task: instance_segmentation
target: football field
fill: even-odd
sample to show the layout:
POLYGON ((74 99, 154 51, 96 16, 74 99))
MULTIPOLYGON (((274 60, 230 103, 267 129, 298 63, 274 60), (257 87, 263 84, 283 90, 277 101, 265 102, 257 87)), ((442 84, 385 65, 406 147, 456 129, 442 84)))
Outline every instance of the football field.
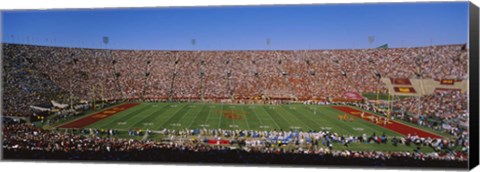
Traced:
POLYGON ((300 104, 278 105, 252 105, 212 104, 190 103, 128 103, 113 107, 63 125, 58 128, 86 128, 126 130, 131 129, 148 129, 156 131, 166 128, 171 129, 192 129, 199 128, 222 129, 271 130, 301 130, 306 131, 313 130, 317 131, 322 130, 327 130, 335 132, 341 135, 353 135, 358 136, 364 133, 370 135, 374 133, 379 134, 385 134, 389 136, 400 136, 405 135, 404 131, 396 131, 397 126, 391 126, 394 128, 388 128, 389 124, 386 126, 358 117, 358 113, 350 113, 341 110, 350 107, 323 105, 306 105, 300 104), (338 119, 344 116, 348 120, 338 119))

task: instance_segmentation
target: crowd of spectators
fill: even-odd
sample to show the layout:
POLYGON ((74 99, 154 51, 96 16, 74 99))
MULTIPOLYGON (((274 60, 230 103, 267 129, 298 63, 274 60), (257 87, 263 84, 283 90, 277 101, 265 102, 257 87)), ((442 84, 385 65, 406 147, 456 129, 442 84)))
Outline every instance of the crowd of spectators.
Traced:
MULTIPOLYGON (((298 161, 307 156, 315 159, 317 163, 348 159, 359 160, 370 165, 381 165, 395 160, 410 161, 421 166, 427 166, 431 163, 440 161, 457 168, 468 161, 466 151, 456 151, 448 148, 455 144, 463 146, 469 144, 439 139, 419 138, 415 136, 409 136, 405 138, 392 138, 393 144, 410 144, 420 146, 438 147, 437 152, 425 153, 418 151, 388 152, 378 151, 356 151, 336 149, 331 146, 321 146, 322 142, 333 142, 342 143, 348 140, 355 140, 351 142, 360 142, 358 138, 337 136, 337 134, 326 131, 313 132, 283 131, 266 131, 262 132, 235 130, 188 130, 176 131, 164 129, 161 133, 169 136, 167 141, 155 141, 147 139, 139 140, 110 137, 102 137, 97 134, 73 134, 68 131, 44 130, 31 125, 31 124, 10 124, 3 128, 3 145, 4 155, 8 158, 56 158, 51 155, 74 159, 90 160, 94 159, 107 160, 132 160, 139 161, 144 160, 153 161, 157 160, 187 162, 209 162, 211 157, 214 162, 223 162, 228 158, 235 158, 237 163, 267 163, 302 164, 306 161, 298 161), (215 136, 233 140, 228 144, 206 144, 200 139, 185 139, 178 141, 175 137, 189 138, 188 136, 202 137, 215 136), (198 153, 203 153, 203 157, 182 157, 185 159, 176 159, 177 156, 170 157, 165 154, 156 154, 165 151, 180 151, 176 153, 193 153, 189 156, 194 156, 198 153), (281 136, 299 139, 290 143, 280 142, 269 142, 267 137, 283 137, 281 136), (285 155, 298 156, 298 159, 292 159, 292 162, 282 162, 274 157, 284 157, 285 155), (219 158, 215 156, 228 152, 235 154, 231 157, 219 158), (283 144, 299 144, 295 147, 279 146, 283 144), (233 147, 232 144, 238 144, 240 147, 233 147), (310 141, 306 139, 319 137, 310 141), (305 142, 299 141, 305 138, 305 142)), ((376 144, 387 144, 387 141, 383 141, 384 135, 380 136, 373 135, 361 142, 376 142, 376 144), (376 137, 383 138, 376 141, 376 137)), ((363 165, 346 162, 338 163, 345 165, 363 165)), ((116 131, 106 132, 110 135, 116 131)))
POLYGON ((208 142, 209 139, 217 140, 228 139, 233 143, 238 143, 247 147, 247 149, 252 149, 253 147, 273 150, 275 146, 290 145, 294 145, 295 151, 304 150, 311 148, 315 150, 319 150, 323 147, 333 150, 339 148, 333 146, 334 143, 348 148, 350 144, 393 144, 394 146, 403 145, 411 145, 429 147, 437 152, 446 153, 455 153, 466 154, 469 148, 468 135, 463 135, 454 139, 444 138, 445 139, 427 138, 422 138, 416 135, 408 135, 404 137, 387 136, 385 133, 379 134, 374 133, 370 135, 364 133, 357 135, 343 135, 326 130, 313 131, 291 130, 286 131, 282 130, 265 130, 261 131, 249 130, 243 130, 205 129, 189 129, 173 130, 165 129, 159 132, 164 138, 168 138, 170 141, 179 139, 192 138, 199 141, 208 142))
POLYGON ((31 58, 35 52, 41 51, 32 47, 32 51, 22 46, 9 46, 8 48, 4 48, 2 76, 3 80, 3 114, 11 116, 26 116, 31 115, 32 110, 29 106, 43 104, 49 102, 53 99, 59 100, 66 97, 67 95, 61 87, 55 82, 49 79, 49 75, 38 71, 35 67, 36 65, 41 59, 31 58))
POLYGON ((468 95, 459 91, 448 91, 444 92, 437 92, 431 95, 416 97, 405 98, 394 102, 393 107, 398 110, 397 116, 408 121, 414 122, 421 126, 426 126, 438 130, 443 130, 453 135, 461 135, 468 127, 469 114, 468 111, 468 95))
POLYGON ((111 50, 51 47, 4 44, 4 74, 6 88, 7 116, 19 112, 24 113, 29 110, 28 106, 35 103, 43 103, 52 99, 69 104, 83 100, 107 100, 140 99, 144 100, 205 99, 222 99, 285 98, 294 100, 321 99, 341 97, 347 92, 372 93, 388 91, 379 79, 383 77, 396 78, 426 78, 468 80, 468 66, 467 51, 460 45, 452 45, 409 48, 347 50, 244 51, 157 51, 111 50))

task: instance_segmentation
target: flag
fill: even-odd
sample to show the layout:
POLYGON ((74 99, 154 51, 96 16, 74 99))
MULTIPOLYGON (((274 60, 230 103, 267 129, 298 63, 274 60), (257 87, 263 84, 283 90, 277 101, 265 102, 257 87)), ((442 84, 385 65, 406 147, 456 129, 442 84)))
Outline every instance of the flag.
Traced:
POLYGON ((109 42, 109 37, 105 36, 104 35, 103 39, 102 39, 104 44, 108 44, 109 42))
POLYGON ((369 36, 368 39, 369 44, 372 44, 375 40, 375 36, 369 36))
POLYGON ((192 45, 195 45, 196 43, 196 39, 192 39, 191 42, 192 45))
POLYGON ((389 49, 388 44, 383 44, 385 45, 382 45, 376 48, 379 49, 388 49, 388 47, 389 49))

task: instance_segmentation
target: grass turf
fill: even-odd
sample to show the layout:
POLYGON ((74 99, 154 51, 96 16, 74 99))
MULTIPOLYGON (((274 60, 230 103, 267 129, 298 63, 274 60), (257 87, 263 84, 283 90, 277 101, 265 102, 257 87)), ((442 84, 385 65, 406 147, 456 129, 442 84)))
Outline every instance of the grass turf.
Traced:
POLYGON ((143 103, 121 112, 111 117, 101 120, 86 127, 87 128, 128 130, 129 129, 142 129, 161 130, 165 128, 174 129, 194 128, 229 129, 268 130, 287 130, 294 129, 306 131, 309 130, 330 130, 343 135, 360 135, 364 133, 369 135, 373 133, 381 134, 384 133, 390 136, 402 136, 400 134, 360 119, 355 119, 352 121, 347 121, 339 120, 337 116, 345 114, 326 105, 305 105, 301 104, 283 105, 240 105, 218 104, 180 103, 143 103))
MULTIPOLYGON (((326 105, 305 105, 301 104, 279 105, 241 105, 219 104, 185 103, 143 103, 120 112, 110 117, 103 119, 88 126, 85 128, 108 129, 116 129, 124 131, 130 129, 142 129, 161 130, 165 128, 174 129, 194 128, 229 129, 268 130, 288 130, 292 129, 303 130, 330 130, 342 135, 353 135, 358 136, 364 133, 369 136, 374 133, 378 135, 384 133, 388 136, 402 136, 401 134, 363 120, 356 118, 352 121, 347 121, 339 120, 338 116, 345 113, 326 105)), ((396 147, 390 143, 386 144, 363 144, 358 143, 352 144, 347 148, 342 145, 334 145, 335 149, 365 150, 386 151, 412 151, 416 146, 400 145, 396 147)), ((159 140, 163 137, 159 134, 152 134, 149 139, 159 140)), ((422 152, 431 152, 432 148, 422 147, 422 152)), ((122 132, 122 136, 117 137, 131 137, 122 132)))

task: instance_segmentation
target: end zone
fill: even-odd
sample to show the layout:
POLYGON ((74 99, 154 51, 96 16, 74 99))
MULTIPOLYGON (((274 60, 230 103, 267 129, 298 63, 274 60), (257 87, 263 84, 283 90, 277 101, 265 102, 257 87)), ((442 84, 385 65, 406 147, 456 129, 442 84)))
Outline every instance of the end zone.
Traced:
POLYGON ((57 128, 83 128, 103 119, 107 118, 116 114, 120 112, 128 109, 140 104, 136 103, 126 103, 100 112, 87 116, 60 126, 57 128))
POLYGON ((362 111, 346 106, 332 106, 332 108, 336 109, 362 119, 366 121, 368 121, 376 125, 383 127, 401 134, 405 135, 405 136, 409 134, 413 135, 415 134, 421 137, 439 138, 443 138, 444 137, 435 134, 424 131, 420 129, 403 124, 395 121, 391 121, 386 125, 381 125, 381 124, 370 121, 368 117, 375 117, 376 115, 371 114, 367 112, 363 113, 365 114, 363 118, 361 116, 362 111))

